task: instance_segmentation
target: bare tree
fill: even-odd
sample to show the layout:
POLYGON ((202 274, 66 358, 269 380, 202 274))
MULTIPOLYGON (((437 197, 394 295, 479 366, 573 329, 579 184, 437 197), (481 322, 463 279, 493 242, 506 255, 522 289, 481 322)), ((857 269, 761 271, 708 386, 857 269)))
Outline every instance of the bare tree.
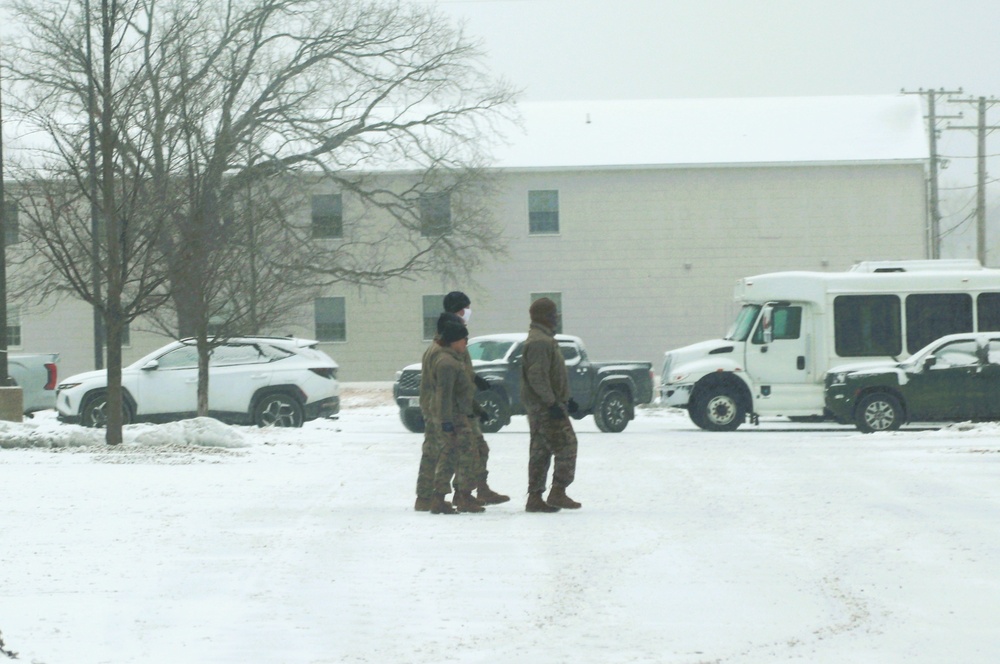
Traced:
POLYGON ((178 335, 196 337, 200 353, 199 412, 207 412, 207 358, 213 331, 246 329, 249 315, 257 327, 278 322, 296 302, 286 296, 270 303, 261 291, 276 288, 302 295, 335 281, 374 285, 427 270, 459 271, 477 265, 483 255, 503 249, 489 214, 456 214, 447 228, 428 234, 421 210, 422 196, 444 189, 470 201, 488 186, 484 169, 497 126, 510 113, 513 94, 508 85, 492 80, 479 64, 477 48, 432 10, 397 2, 297 0, 252 0, 215 3, 168 0, 144 3, 132 26, 145 40, 142 53, 150 80, 143 93, 151 117, 150 135, 168 134, 177 140, 151 140, 149 150, 135 152, 157 179, 183 181, 187 191, 162 246, 169 268, 178 335), (355 223, 336 246, 313 241, 308 226, 293 221, 308 199, 292 192, 289 182, 302 184, 302 172, 320 173, 357 205, 355 223), (405 186, 387 187, 384 179, 369 174, 389 169, 410 171, 405 186), (266 246, 254 241, 265 224, 271 237, 266 246), (241 207, 246 192, 265 202, 241 207), (266 197, 279 181, 283 196, 266 197), (158 147, 181 147, 170 155, 158 147))
POLYGON ((59 291, 72 293, 99 309, 107 333, 108 385, 106 397, 107 443, 118 444, 122 439, 121 341, 128 322, 161 305, 168 296, 157 239, 172 205, 151 188, 144 164, 128 158, 120 149, 121 136, 135 137, 142 99, 136 92, 145 76, 132 57, 133 44, 122 38, 121 26, 129 23, 132 7, 109 0, 102 0, 94 16, 87 17, 76 4, 32 0, 13 4, 28 33, 7 63, 15 81, 13 107, 32 146, 20 152, 19 190, 28 223, 21 226, 26 239, 35 250, 35 265, 20 271, 21 289, 41 299, 59 291), (100 39, 97 57, 90 57, 87 28, 92 25, 100 39), (91 130, 97 133, 96 156, 88 140, 91 130), (99 223, 93 223, 92 210, 99 211, 99 223))
MULTIPOLYGON (((139 204, 126 182, 141 183, 145 236, 155 242, 148 264, 162 266, 177 336, 195 336, 200 351, 199 412, 207 412, 207 363, 212 328, 257 330, 289 313, 268 300, 268 288, 303 294, 338 281, 372 286, 430 271, 457 272, 473 269, 484 257, 504 249, 483 197, 490 189, 489 156, 513 110, 513 90, 484 71, 477 46, 430 7, 391 0, 118 0, 107 13, 116 21, 102 24, 104 77, 101 93, 102 148, 112 147, 119 171, 102 171, 102 204, 139 204), (341 237, 317 242, 301 213, 309 200, 303 185, 310 176, 343 194, 347 210, 341 237), (266 227, 267 246, 259 241, 266 227)), ((35 90, 26 99, 50 98, 64 110, 32 118, 54 135, 62 113, 82 128, 87 106, 79 103, 89 69, 81 65, 82 23, 78 9, 55 0, 16 0, 17 14, 45 39, 26 45, 28 59, 13 63, 14 71, 35 90)), ((64 160, 82 164, 83 144, 78 131, 57 150, 64 160)), ((113 306, 117 273, 107 272, 108 302, 113 306)), ((87 178, 74 178, 81 189, 87 178)))

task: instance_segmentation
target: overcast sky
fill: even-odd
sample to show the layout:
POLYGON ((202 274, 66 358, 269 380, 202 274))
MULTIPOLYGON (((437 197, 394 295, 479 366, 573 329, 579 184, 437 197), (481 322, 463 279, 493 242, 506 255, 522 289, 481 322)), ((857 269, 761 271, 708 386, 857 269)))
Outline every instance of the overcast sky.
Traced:
POLYGON ((482 38, 493 68, 525 90, 525 100, 873 94, 895 93, 901 88, 963 88, 972 95, 1000 95, 1000 3, 996 0, 839 0, 835 1, 801 0, 438 0, 437 5, 449 15, 467 20, 468 33, 482 38))

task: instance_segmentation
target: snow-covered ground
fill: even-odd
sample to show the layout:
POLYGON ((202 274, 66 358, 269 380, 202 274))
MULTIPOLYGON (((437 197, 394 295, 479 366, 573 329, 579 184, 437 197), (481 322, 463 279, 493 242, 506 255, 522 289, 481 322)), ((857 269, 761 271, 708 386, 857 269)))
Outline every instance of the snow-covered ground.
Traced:
POLYGON ((702 432, 677 411, 645 408, 622 434, 599 434, 590 418, 577 423, 580 445, 577 480, 569 492, 584 508, 550 515, 523 512, 527 458, 526 421, 520 416, 503 432, 489 436, 491 485, 514 499, 479 515, 438 516, 411 511, 421 436, 404 431, 385 385, 346 385, 343 416, 295 430, 259 430, 196 420, 169 425, 128 427, 126 445, 108 450, 100 433, 57 423, 50 413, 21 424, 0 424, 0 524, 0 634, 21 661, 48 664, 134 663, 513 663, 722 662, 937 663, 997 661, 1000 653, 1000 429, 995 425, 959 425, 862 436, 852 428, 771 421, 728 434, 702 432))

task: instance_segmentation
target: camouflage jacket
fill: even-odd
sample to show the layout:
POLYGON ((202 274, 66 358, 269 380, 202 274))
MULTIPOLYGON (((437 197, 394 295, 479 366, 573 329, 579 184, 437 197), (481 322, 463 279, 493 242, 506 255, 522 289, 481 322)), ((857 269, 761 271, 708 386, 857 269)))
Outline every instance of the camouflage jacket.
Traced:
POLYGON ((524 347, 521 370, 522 374, 521 395, 522 402, 528 412, 537 412, 557 404, 564 404, 569 400, 568 377, 565 362, 554 335, 554 330, 538 323, 532 323, 524 347))

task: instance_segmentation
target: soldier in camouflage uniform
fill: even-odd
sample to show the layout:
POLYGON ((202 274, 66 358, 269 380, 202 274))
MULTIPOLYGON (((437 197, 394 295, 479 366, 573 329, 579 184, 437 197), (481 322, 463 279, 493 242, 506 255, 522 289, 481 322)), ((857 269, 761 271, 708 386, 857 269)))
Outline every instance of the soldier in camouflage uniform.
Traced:
POLYGON ((421 364, 421 378, 419 402, 420 408, 425 424, 425 432, 416 488, 416 499, 414 509, 418 511, 430 511, 432 506, 434 475, 436 465, 441 453, 442 440, 439 430, 440 422, 435 422, 431 407, 432 397, 434 393, 434 382, 431 368, 433 359, 442 347, 438 342, 444 323, 463 324, 462 319, 455 314, 439 316, 436 337, 424 352, 421 364))
POLYGON ((430 367, 433 390, 430 410, 436 430, 435 435, 440 436, 441 450, 435 466, 431 512, 435 514, 452 514, 457 510, 461 512, 483 512, 484 508, 472 496, 471 478, 478 463, 478 451, 473 443, 471 423, 475 388, 464 366, 463 357, 466 352, 468 332, 464 325, 445 320, 442 324, 438 342, 442 348, 431 357, 430 367), (452 479, 457 476, 453 505, 443 500, 451 489, 452 479))
MULTIPOLYGON (((509 496, 497 493, 490 488, 487 483, 488 471, 489 447, 482 433, 480 421, 488 420, 488 414, 474 401, 474 411, 476 415, 471 421, 473 443, 476 447, 478 461, 471 478, 464 478, 459 471, 456 475, 456 481, 466 483, 471 482, 476 487, 476 498, 482 504, 486 505, 503 503, 510 500, 509 496)), ((444 312, 458 315, 467 327, 471 317, 471 302, 468 296, 460 291, 454 291, 447 294, 443 301, 444 312)), ((489 389, 489 383, 475 373, 470 355, 466 352, 463 359, 466 371, 479 390, 489 389)))
POLYGON ((566 488, 574 481, 577 452, 577 440, 566 412, 574 413, 577 408, 569 393, 567 371, 564 360, 555 337, 558 315, 556 304, 550 298, 541 298, 533 302, 529 310, 531 323, 523 351, 521 397, 527 411, 530 431, 528 494, 526 512, 557 512, 560 508, 577 509, 582 505, 566 496, 566 488), (542 499, 550 463, 554 460, 551 490, 546 500, 542 499))

